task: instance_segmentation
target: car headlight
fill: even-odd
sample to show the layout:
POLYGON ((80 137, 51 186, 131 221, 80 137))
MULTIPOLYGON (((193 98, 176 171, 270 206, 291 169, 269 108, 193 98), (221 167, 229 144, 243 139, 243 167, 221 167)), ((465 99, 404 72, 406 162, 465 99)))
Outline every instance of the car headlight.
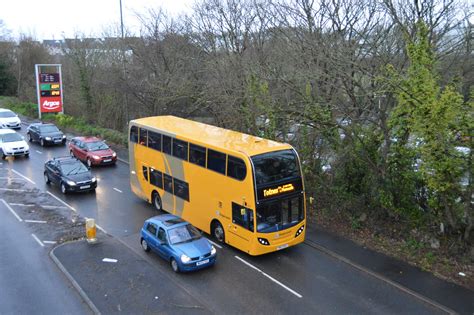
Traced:
POLYGON ((191 261, 190 257, 186 256, 188 255, 182 254, 180 258, 183 263, 187 263, 191 261))
POLYGON ((63 135, 62 138, 65 139, 66 137, 66 135, 63 135))
POLYGON ((100 157, 96 155, 93 155, 92 158, 97 160, 101 158, 100 157))
POLYGON ((45 140, 50 141, 51 139, 51 137, 45 137, 45 140))
POLYGON ((112 155, 114 157, 116 157, 117 155, 114 151, 112 155))
POLYGON ((76 184, 74 181, 68 180, 65 182, 70 186, 75 186, 76 184))
POLYGON ((96 180, 96 177, 92 177, 91 181, 94 182, 96 182, 97 178, 96 180))
POLYGON ((212 245, 211 251, 211 255, 215 255, 216 253, 217 252, 215 247, 213 246, 212 245))

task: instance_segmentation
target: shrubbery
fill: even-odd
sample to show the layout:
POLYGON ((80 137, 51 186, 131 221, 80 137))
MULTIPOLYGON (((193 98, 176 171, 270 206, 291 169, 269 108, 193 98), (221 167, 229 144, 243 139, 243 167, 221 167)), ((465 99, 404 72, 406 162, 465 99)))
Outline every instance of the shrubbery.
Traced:
MULTIPOLYGON (((41 120, 51 122, 62 128, 71 130, 86 136, 98 136, 113 143, 127 146, 127 136, 123 133, 115 130, 94 126, 88 123, 83 118, 78 118, 64 114, 44 114, 41 120)), ((19 114, 30 117, 37 117, 38 110, 36 104, 28 102, 21 102, 14 98, 3 98, 2 100, 3 106, 9 108, 13 111, 19 114)))

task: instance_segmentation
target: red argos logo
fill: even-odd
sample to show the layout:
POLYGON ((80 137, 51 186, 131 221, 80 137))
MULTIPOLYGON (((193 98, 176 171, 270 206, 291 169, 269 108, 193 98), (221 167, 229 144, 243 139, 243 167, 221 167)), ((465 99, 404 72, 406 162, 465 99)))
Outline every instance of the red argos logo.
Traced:
POLYGON ((43 108, 49 110, 51 110, 56 109, 60 107, 60 101, 51 101, 45 100, 42 105, 43 108))

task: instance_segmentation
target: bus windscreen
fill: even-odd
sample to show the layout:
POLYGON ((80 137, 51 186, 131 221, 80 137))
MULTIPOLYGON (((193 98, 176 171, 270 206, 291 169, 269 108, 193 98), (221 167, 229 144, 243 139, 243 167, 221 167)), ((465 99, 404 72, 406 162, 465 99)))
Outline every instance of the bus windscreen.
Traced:
POLYGON ((255 169, 256 184, 259 186, 294 178, 300 177, 299 165, 295 153, 291 150, 279 151, 253 156, 252 159, 255 169))

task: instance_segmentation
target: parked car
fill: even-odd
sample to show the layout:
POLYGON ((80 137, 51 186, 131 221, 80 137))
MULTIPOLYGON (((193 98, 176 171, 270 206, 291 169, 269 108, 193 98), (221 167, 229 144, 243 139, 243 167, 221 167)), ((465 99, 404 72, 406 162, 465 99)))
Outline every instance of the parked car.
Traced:
POLYGON ((18 116, 17 114, 16 114, 12 111, 8 109, 0 108, 0 128, 20 129, 21 127, 21 121, 18 116))
POLYGON ((115 164, 117 159, 117 154, 102 140, 98 138, 94 137, 74 137, 69 143, 70 155, 75 157, 84 162, 90 167, 94 165, 98 165, 115 164))
POLYGON ((54 124, 48 123, 32 123, 27 129, 27 135, 28 141, 32 142, 35 141, 39 142, 43 146, 50 144, 58 144, 65 145, 66 141, 66 135, 61 131, 54 124))
POLYGON ((59 158, 53 158, 45 163, 44 174, 44 179, 47 184, 53 183, 59 185, 62 193, 65 194, 69 192, 94 191, 97 186, 97 179, 92 175, 90 171, 82 162, 75 158, 71 157, 61 157, 59 158))
POLYGON ((29 148, 28 144, 24 141, 24 137, 19 134, 13 130, 9 129, 0 129, 0 148, 2 156, 2 159, 4 159, 8 156, 18 156, 22 155, 28 158, 29 156, 29 148))
POLYGON ((194 226, 178 217, 170 214, 163 214, 146 220, 141 231, 141 238, 140 240, 142 248, 147 252, 152 250, 160 256, 170 263, 172 270, 176 272, 184 272, 197 270, 214 265, 216 260, 216 248, 205 238, 201 234, 194 226))

